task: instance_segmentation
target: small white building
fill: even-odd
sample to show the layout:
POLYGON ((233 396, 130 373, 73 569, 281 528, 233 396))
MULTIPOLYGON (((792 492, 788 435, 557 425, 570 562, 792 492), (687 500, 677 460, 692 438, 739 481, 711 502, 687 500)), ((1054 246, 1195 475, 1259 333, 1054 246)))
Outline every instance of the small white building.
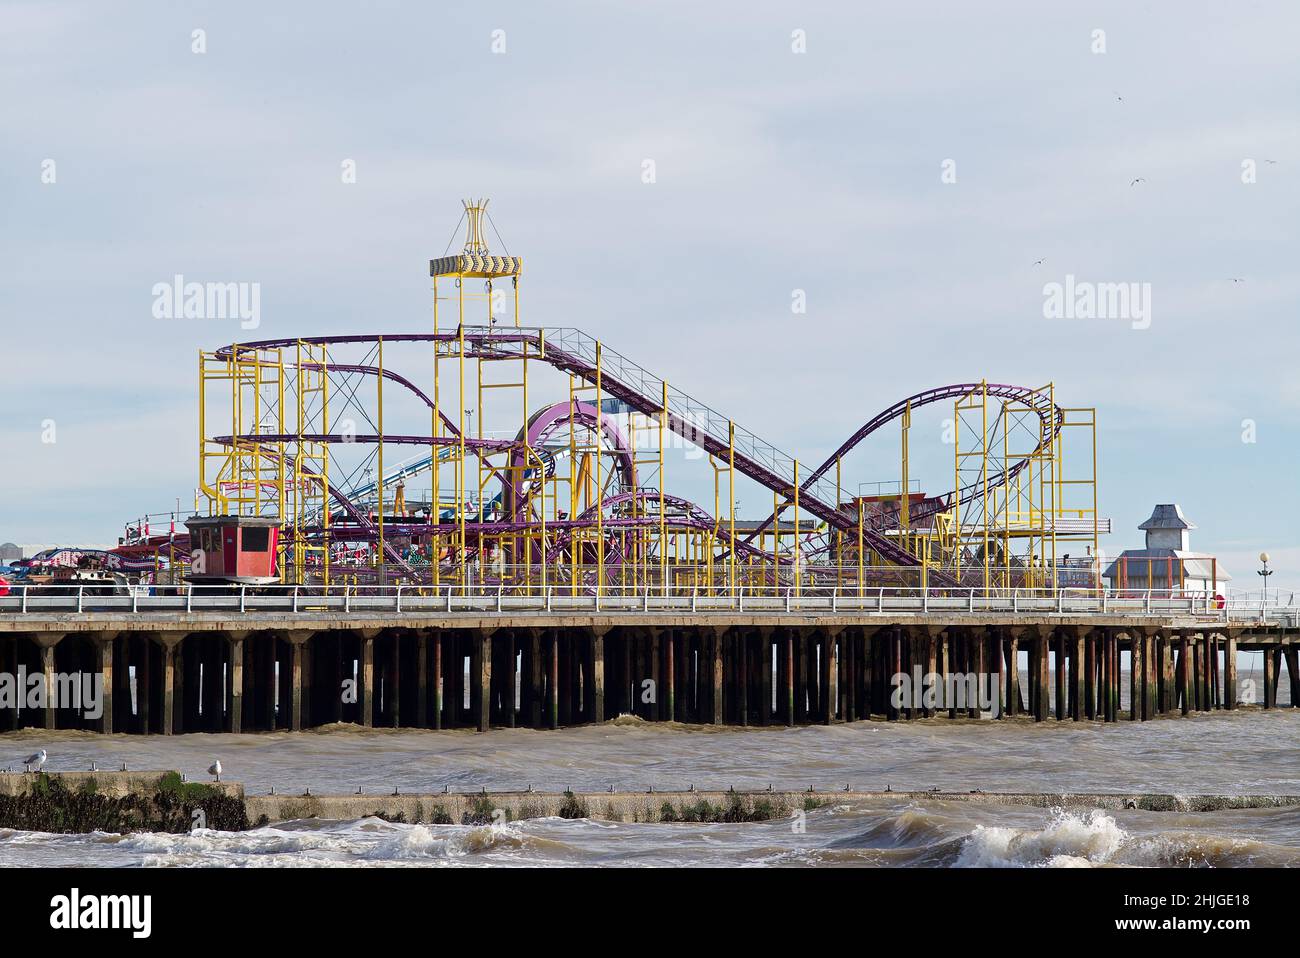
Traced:
POLYGON ((1185 518, 1179 504, 1158 504, 1149 519, 1138 526, 1146 535, 1146 548, 1126 550, 1108 566, 1103 575, 1112 590, 1120 591, 1165 590, 1220 593, 1231 577, 1213 555, 1190 551, 1189 531, 1197 527, 1185 518))

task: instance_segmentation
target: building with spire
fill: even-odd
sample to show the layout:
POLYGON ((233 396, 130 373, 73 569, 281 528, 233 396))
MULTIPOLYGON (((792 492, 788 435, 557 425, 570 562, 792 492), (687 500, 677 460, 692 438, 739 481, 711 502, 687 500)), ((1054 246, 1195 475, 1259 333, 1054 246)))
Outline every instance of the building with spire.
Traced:
POLYGON ((1185 517, 1179 504, 1157 504, 1149 518, 1137 527, 1145 532, 1145 548, 1126 550, 1110 564, 1103 574, 1112 589, 1117 591, 1168 590, 1188 592, 1211 592, 1217 594, 1231 577, 1213 555, 1192 551, 1190 547, 1190 530, 1198 528, 1185 517))

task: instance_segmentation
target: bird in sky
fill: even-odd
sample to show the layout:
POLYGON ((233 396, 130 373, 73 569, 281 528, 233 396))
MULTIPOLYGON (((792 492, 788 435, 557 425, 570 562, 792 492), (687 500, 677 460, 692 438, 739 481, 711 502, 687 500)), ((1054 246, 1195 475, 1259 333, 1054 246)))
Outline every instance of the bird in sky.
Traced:
POLYGON ((213 764, 209 766, 207 770, 209 774, 214 776, 217 782, 219 782, 222 771, 222 766, 219 760, 215 760, 213 764))
POLYGON ((1237 284, 1246 282, 1244 278, 1238 278, 1234 277, 1229 279, 1231 283, 1237 284))
POLYGON ((1146 177, 1137 177, 1131 181, 1130 186, 1134 186, 1140 183, 1146 183, 1146 177))
POLYGON ((1117 102, 1122 102, 1124 98, 1117 91, 1113 91, 1116 98, 1117 102))
POLYGON ((28 757, 23 761, 27 771, 32 771, 31 766, 35 765, 37 772, 46 763, 48 756, 45 749, 41 749, 28 757))
POLYGON ((1274 159, 1267 159, 1266 157, 1265 162, 1271 165, 1275 165, 1279 162, 1274 159))
POLYGON ((1045 264, 1045 258, 1041 258, 1037 260, 1032 264, 1034 267, 1045 264))

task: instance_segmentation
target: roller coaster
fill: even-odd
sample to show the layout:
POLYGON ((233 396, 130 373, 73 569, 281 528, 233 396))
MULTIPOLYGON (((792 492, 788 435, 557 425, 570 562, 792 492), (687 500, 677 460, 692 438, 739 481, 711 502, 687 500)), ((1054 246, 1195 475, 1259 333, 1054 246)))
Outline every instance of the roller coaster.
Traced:
POLYGON ((579 329, 527 327, 520 322, 521 259, 488 250, 486 201, 465 201, 463 249, 431 260, 433 325, 428 331, 305 336, 237 343, 199 354, 199 515, 274 518, 279 524, 277 576, 285 583, 490 588, 570 587, 575 591, 690 587, 705 592, 899 587, 1009 589, 1099 588, 1098 537, 1110 527, 1098 512, 1095 409, 1060 406, 1053 386, 1033 387, 974 381, 924 390, 879 412, 813 469, 579 329), (929 405, 952 413, 944 435, 952 450, 952 488, 941 495, 925 495, 910 472, 909 439, 913 414, 929 405), (900 472, 867 495, 845 486, 846 459, 869 439, 897 430, 900 472), (667 486, 680 467, 684 484, 713 489, 712 508, 667 486), (738 493, 772 499, 756 520, 737 518, 738 493))

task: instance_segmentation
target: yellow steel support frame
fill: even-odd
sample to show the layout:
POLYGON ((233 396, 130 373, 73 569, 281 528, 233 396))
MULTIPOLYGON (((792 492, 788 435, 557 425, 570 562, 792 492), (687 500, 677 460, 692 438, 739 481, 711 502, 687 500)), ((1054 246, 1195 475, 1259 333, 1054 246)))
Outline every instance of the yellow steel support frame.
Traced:
POLYGON ((738 560, 736 542, 735 514, 736 510, 735 493, 735 432, 734 421, 728 420, 728 468, 729 498, 728 515, 730 540, 728 551, 728 588, 734 595, 737 585, 736 579, 737 575, 736 564, 738 560))
MULTIPOLYGON (((954 403, 954 488, 976 490, 966 503, 954 503, 952 545, 944 546, 945 535, 936 525, 937 541, 948 565, 963 582, 962 572, 977 544, 980 555, 978 583, 985 589, 1024 587, 1058 590, 1064 580, 1077 589, 1075 566, 1063 566, 1063 546, 1073 543, 1086 544, 1090 556, 1096 556, 1099 544, 1095 409, 1062 409, 1059 430, 1052 416, 1056 414, 1054 386, 1051 382, 1024 399, 1002 401, 990 417, 987 387, 984 383, 954 403), (1066 445, 1069 434, 1086 431, 1088 451, 1067 473, 1066 445), (1024 541, 1024 550, 1017 550, 1017 541, 1024 541)), ((1095 569, 1087 587, 1100 588, 1095 569)))
MULTIPOLYGON (((441 585, 442 548, 441 521, 442 507, 441 490, 441 476, 443 460, 440 446, 436 441, 443 437, 440 372, 442 347, 436 339, 433 344, 433 409, 431 413, 431 444, 430 449, 431 465, 430 518, 435 530, 430 538, 431 585, 436 589, 441 585)), ((439 331, 439 276, 433 276, 433 331, 436 337, 439 331)))
POLYGON ((290 454, 293 464, 292 494, 289 503, 293 533, 292 542, 295 582, 308 582, 309 557, 314 553, 320 555, 320 576, 323 584, 328 584, 330 576, 330 534, 331 516, 329 470, 330 455, 328 443, 307 438, 316 433, 327 435, 330 430, 328 348, 327 344, 313 344, 299 340, 297 344, 295 359, 296 437, 290 454), (317 518, 320 524, 320 537, 313 541, 307 530, 317 518))
POLYGON ((665 439, 668 414, 668 383, 663 379, 661 403, 658 419, 659 531, 660 587, 664 595, 668 595, 669 585, 668 571, 669 547, 667 531, 665 493, 666 480, 665 461, 665 439))
MULTIPOLYGON (((285 415, 288 374, 282 349, 261 349, 232 346, 223 360, 218 353, 200 353, 199 376, 199 485, 196 491, 196 512, 200 510, 199 498, 206 498, 208 515, 238 514, 280 517, 285 522, 300 497, 291 477, 296 474, 297 451, 280 438, 271 443, 259 439, 260 434, 286 435, 285 415), (209 421, 208 404, 213 395, 213 385, 228 381, 230 390, 229 440, 220 443, 208 435, 209 421)), ((293 558, 293 543, 282 539, 279 566, 282 576, 288 575, 288 560, 293 558)))
POLYGON ((377 344, 377 423, 378 435, 377 458, 377 524, 378 546, 376 558, 379 564, 378 577, 381 586, 387 584, 387 573, 385 543, 385 527, 384 452, 384 402, 383 395, 384 373, 384 342, 381 336, 377 344))
POLYGON ((469 507, 464 475, 466 458, 465 395, 464 286, 463 278, 458 277, 456 283, 458 298, 458 314, 460 318, 457 330, 458 396, 458 453, 455 465, 457 530, 454 565, 461 582, 463 594, 469 594, 469 577, 466 520, 466 513, 469 507))
POLYGON ((906 540, 909 531, 910 519, 910 504, 909 495, 910 491, 909 472, 909 435, 912 418, 910 398, 906 403, 904 412, 901 418, 901 475, 899 509, 899 522, 900 536, 906 540))
POLYGON ((800 482, 799 477, 799 461, 795 459, 793 465, 793 556, 792 561, 794 577, 794 589, 795 595, 801 594, 802 578, 802 560, 799 509, 800 482))

